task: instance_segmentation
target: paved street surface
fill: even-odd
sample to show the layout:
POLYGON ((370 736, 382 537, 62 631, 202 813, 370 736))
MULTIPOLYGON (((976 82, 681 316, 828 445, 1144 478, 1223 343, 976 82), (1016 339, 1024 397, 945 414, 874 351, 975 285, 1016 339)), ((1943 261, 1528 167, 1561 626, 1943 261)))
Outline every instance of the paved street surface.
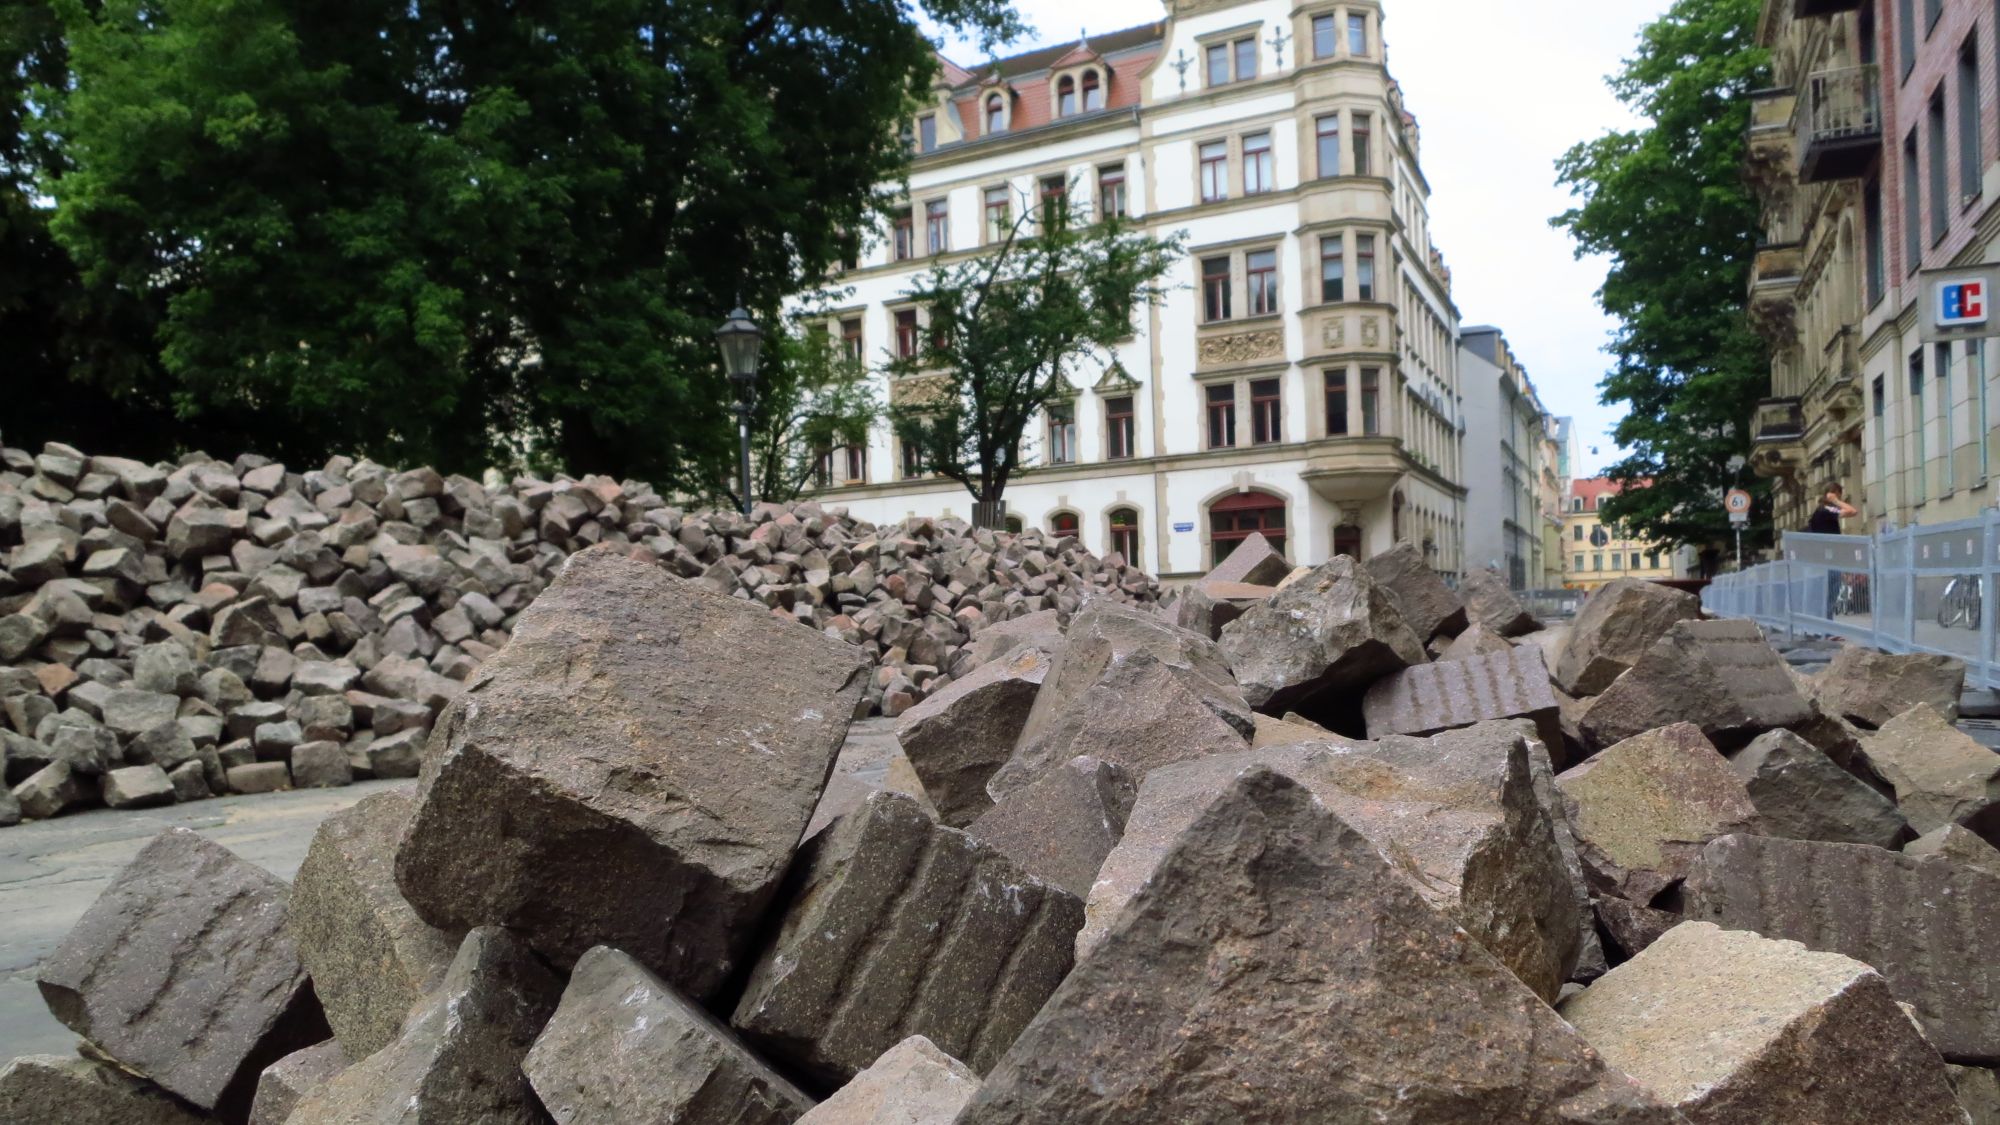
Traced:
MULTIPOLYGON (((1915 643, 1931 651, 1956 655, 1966 660, 1977 661, 1980 656, 1981 632, 1973 629, 1941 626, 1933 618, 1915 622, 1915 643)), ((1870 628, 1871 619, 1867 614, 1835 617, 1834 622, 1864 632, 1870 628)))
POLYGON ((286 880, 295 875, 320 820, 374 792, 393 787, 414 787, 414 780, 365 782, 346 787, 230 797, 145 811, 99 810, 0 829, 0 1062, 27 1053, 70 1053, 77 1037, 48 1014, 33 980, 36 963, 56 946, 109 881, 156 833, 173 826, 190 827, 286 880))

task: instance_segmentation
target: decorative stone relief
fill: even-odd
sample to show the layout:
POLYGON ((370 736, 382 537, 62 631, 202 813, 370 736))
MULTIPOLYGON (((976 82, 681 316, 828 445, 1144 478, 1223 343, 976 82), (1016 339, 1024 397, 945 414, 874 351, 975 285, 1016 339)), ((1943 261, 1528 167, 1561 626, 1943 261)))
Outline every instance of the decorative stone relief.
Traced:
POLYGON ((1337 349, 1345 346, 1345 319, 1337 316, 1324 322, 1322 329, 1323 346, 1329 349, 1337 349))
POLYGON ((951 381, 944 375, 903 376, 893 381, 889 388, 889 398, 892 405, 925 405, 941 402, 949 396, 951 381))
POLYGON ((1361 322, 1361 332, 1362 346, 1366 348, 1375 348, 1380 346, 1381 338, 1381 329, 1379 317, 1364 317, 1361 322))
POLYGON ((1199 343, 1199 361, 1202 366, 1216 366, 1242 363, 1283 354, 1283 331, 1272 329, 1201 339, 1199 343))

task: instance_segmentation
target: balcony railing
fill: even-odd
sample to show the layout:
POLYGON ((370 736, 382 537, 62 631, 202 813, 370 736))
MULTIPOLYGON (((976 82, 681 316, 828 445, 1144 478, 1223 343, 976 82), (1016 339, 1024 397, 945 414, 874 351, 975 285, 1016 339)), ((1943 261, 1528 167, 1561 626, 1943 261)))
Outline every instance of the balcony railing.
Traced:
POLYGON ((1803 437, 1805 430, 1803 408, 1798 398, 1764 399, 1757 404, 1753 422, 1753 442, 1757 444, 1780 444, 1794 442, 1803 437))
POLYGON ((1750 279, 1748 312, 1753 327, 1775 346, 1789 346, 1795 333, 1796 294, 1802 267, 1802 246, 1795 243, 1760 246, 1754 260, 1750 279))
POLYGON ((1863 6, 1864 0, 1795 0, 1794 9, 1794 18, 1806 18, 1856 10, 1863 6))
POLYGON ((1879 151, 1882 127, 1879 65, 1865 65, 1810 74, 1794 112, 1798 118, 1801 182, 1820 182, 1856 178, 1864 173, 1879 151))

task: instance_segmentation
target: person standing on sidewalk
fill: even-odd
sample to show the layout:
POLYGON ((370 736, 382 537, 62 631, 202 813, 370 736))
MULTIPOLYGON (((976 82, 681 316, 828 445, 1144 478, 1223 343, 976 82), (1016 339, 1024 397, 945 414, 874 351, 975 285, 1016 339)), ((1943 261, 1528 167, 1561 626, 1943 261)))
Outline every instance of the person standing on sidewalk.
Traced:
POLYGON ((1858 510, 1844 501, 1844 487, 1837 481, 1829 486, 1820 505, 1811 516, 1805 529, 1809 534, 1841 534, 1841 520, 1859 515, 1858 510))
MULTIPOLYGON (((1841 534, 1841 520, 1859 515, 1858 510, 1844 500, 1844 487, 1838 482, 1834 482, 1827 489, 1820 505, 1812 514, 1805 529, 1808 533, 1835 535, 1841 534)), ((1830 620, 1834 618, 1839 586, 1846 576, 1840 572, 1828 571, 1825 586, 1825 611, 1823 616, 1830 620)))

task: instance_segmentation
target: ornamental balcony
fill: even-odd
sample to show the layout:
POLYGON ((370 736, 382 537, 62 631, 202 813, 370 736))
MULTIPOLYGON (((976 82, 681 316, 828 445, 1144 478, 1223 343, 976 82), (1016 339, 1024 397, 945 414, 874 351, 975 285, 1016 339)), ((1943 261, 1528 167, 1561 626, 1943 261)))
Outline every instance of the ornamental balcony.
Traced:
POLYGON ((1769 398, 1760 401, 1753 416, 1751 466, 1758 475, 1766 477, 1790 477, 1795 475, 1805 464, 1804 436, 1805 432, 1804 411, 1799 397, 1769 398))
POLYGON ((1751 116, 1746 149, 1746 172, 1758 196, 1765 201, 1788 198, 1796 184, 1798 171, 1796 126, 1794 121, 1797 101, 1794 91, 1782 87, 1753 91, 1750 97, 1751 116))
POLYGON ((1403 453, 1401 439, 1387 436, 1341 436, 1314 442, 1309 449, 1307 467, 1299 476, 1321 497, 1333 503, 1352 503, 1372 500, 1387 495, 1413 466, 1403 453))
POLYGON ((1869 64, 1811 74, 1794 109, 1800 154, 1799 179, 1801 183, 1829 182, 1862 177, 1879 155, 1882 138, 1882 122, 1879 65, 1869 64))
POLYGON ((1795 0, 1793 13, 1795 18, 1801 19, 1859 10, 1864 6, 1863 0, 1795 0))
POLYGON ((1753 328, 1774 346, 1786 346, 1794 342, 1796 303, 1803 258, 1801 243, 1760 246, 1753 263, 1748 292, 1748 312, 1753 328))

